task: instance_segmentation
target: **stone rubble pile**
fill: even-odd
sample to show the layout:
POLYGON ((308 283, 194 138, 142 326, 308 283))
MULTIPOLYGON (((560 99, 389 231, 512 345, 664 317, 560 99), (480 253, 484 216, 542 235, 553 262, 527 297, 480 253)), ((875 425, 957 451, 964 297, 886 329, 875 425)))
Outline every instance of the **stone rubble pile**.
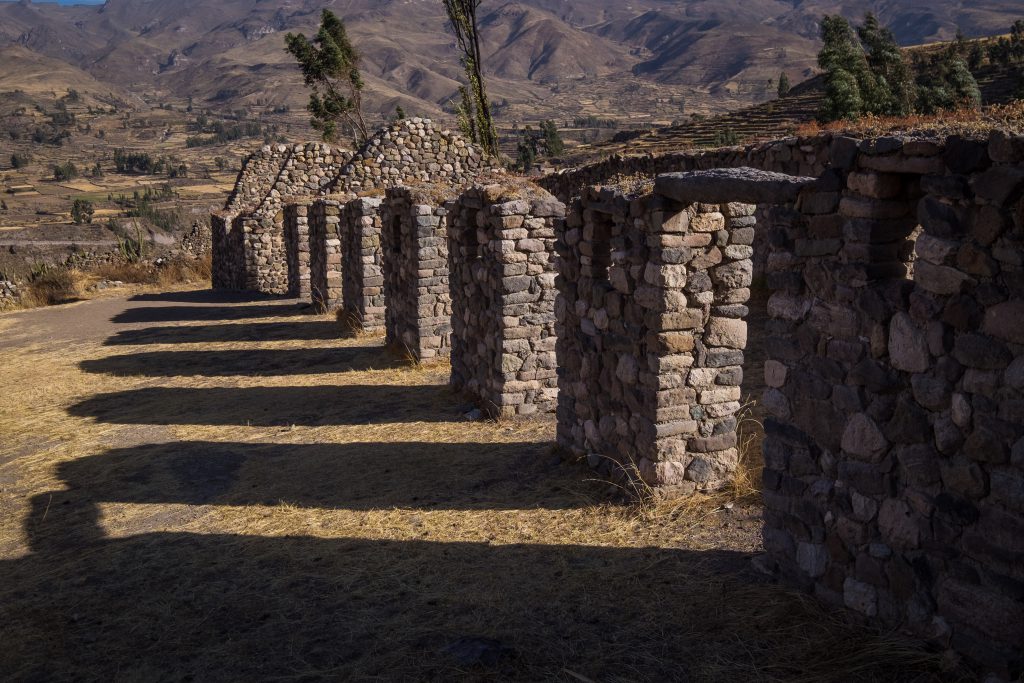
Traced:
POLYGON ((0 310, 4 310, 16 306, 20 298, 20 294, 17 286, 14 282, 6 280, 0 280, 0 310))

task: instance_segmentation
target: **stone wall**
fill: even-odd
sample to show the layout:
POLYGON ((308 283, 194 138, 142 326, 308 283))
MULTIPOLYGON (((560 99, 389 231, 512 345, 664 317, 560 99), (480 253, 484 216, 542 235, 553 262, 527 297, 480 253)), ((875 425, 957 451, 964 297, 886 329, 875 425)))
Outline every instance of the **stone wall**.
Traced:
POLYGON ((340 309, 342 302, 342 254, 340 232, 341 204, 337 199, 324 198, 315 200, 309 208, 309 238, 311 299, 316 309, 325 312, 340 309))
POLYGON ((1024 670, 1024 577, 1019 559, 1024 556, 1024 313, 1024 139, 994 132, 988 140, 883 138, 859 142, 832 140, 830 168, 816 180, 792 179, 798 193, 754 191, 753 185, 777 182, 753 170, 732 178, 724 171, 689 178, 660 176, 653 192, 629 195, 609 189, 587 189, 569 215, 561 252, 559 444, 603 467, 633 462, 644 479, 660 487, 713 485, 729 475, 732 383, 742 361, 742 292, 749 265, 734 269, 727 259, 748 256, 745 216, 729 200, 757 203, 768 220, 764 232, 766 283, 771 292, 765 340, 764 539, 770 565, 786 580, 887 627, 898 627, 964 655, 981 668, 1009 679, 1024 670), (718 203, 735 222, 711 233, 713 248, 689 243, 715 207, 700 202, 718 203), (663 354, 644 357, 640 337, 663 354), (706 411, 701 386, 711 393, 706 411), (688 222, 675 218, 687 206, 688 222))
POLYGON ((238 218, 241 225, 242 243, 244 259, 244 274, 245 290, 267 294, 284 295, 288 293, 288 281, 283 222, 278 226, 272 218, 259 218, 248 216, 238 218))
POLYGON ((253 210, 261 203, 276 181, 291 151, 286 145, 265 145, 257 152, 250 155, 244 160, 233 189, 224 208, 225 213, 237 215, 241 212, 253 210))
POLYGON ((659 174, 721 168, 749 167, 796 176, 820 176, 829 166, 834 158, 840 161, 856 153, 858 141, 851 138, 826 133, 814 136, 794 137, 746 146, 700 151, 637 155, 614 155, 602 161, 580 167, 562 170, 538 179, 536 183, 564 202, 581 195, 585 188, 597 185, 614 185, 636 177, 653 178, 659 174))
POLYGON ((214 288, 245 289, 274 294, 284 294, 297 285, 288 268, 290 261, 283 250, 289 242, 285 238, 285 199, 289 197, 301 198, 321 193, 351 156, 351 152, 332 148, 324 143, 267 146, 246 160, 224 210, 211 214, 213 240, 214 288))
POLYGON ((386 306, 385 322, 387 343, 404 351, 419 362, 448 356, 450 351, 451 315, 447 242, 448 204, 458 192, 449 186, 420 185, 388 189, 382 208, 381 248, 386 306))
POLYGON ((555 410, 557 391, 555 360, 555 234, 565 216, 565 206, 547 193, 527 185, 508 186, 494 185, 472 187, 459 196, 453 207, 448 224, 450 284, 452 299, 451 384, 470 395, 485 411, 495 416, 525 415, 555 410))
POLYGON ((752 205, 683 204, 655 194, 630 195, 610 188, 592 188, 573 205, 558 245, 560 260, 558 316, 558 446, 587 460, 602 472, 638 475, 652 487, 683 492, 720 487, 738 464, 736 433, 744 346, 746 342, 745 303, 749 295, 753 233, 752 205))
POLYGON ((211 215, 212 285, 214 289, 241 290, 245 288, 245 269, 244 236, 240 218, 233 216, 229 213, 216 213, 211 215))
POLYGON ((385 324, 384 280, 382 266, 381 239, 381 198, 357 198, 345 204, 341 213, 342 288, 344 318, 349 327, 371 332, 383 331, 385 324))
MULTIPOLYGON (((764 538, 768 565, 787 581, 886 627, 898 627, 967 656, 973 663, 1008 678, 1024 670, 1024 358, 1024 139, 996 132, 986 140, 881 138, 863 141, 828 135, 715 152, 613 160, 540 180, 551 193, 574 200, 558 239, 558 443, 611 474, 632 470, 657 487, 688 491, 721 485, 737 462, 735 426, 752 259, 762 261, 769 298, 765 340, 764 538), (782 179, 752 171, 659 177, 654 186, 627 191, 584 187, 620 175, 745 166, 815 177, 782 179)), ((487 370, 531 358, 523 343, 506 349, 512 327, 497 328, 502 350, 479 341, 496 322, 496 302, 523 292, 541 292, 508 265, 537 265, 526 225, 530 195, 489 198, 477 188, 450 204, 457 191, 426 185, 388 189, 379 225, 364 203, 345 206, 346 240, 360 238, 360 263, 373 264, 373 232, 380 230, 388 338, 422 360, 447 354, 451 314, 446 229, 451 229, 453 284, 458 298, 481 303, 456 306, 453 382, 500 407, 529 404, 506 402, 510 382, 527 381, 502 372, 506 393, 493 394, 496 376, 487 370)), ((500 323, 540 327, 524 307, 500 323)), ((367 311, 365 278, 352 298, 367 311)), ((233 230, 215 228, 215 242, 228 243, 233 230)), ((401 172, 363 175, 384 181, 401 172)))
POLYGON ((321 194, 351 157, 351 152, 337 149, 323 143, 306 143, 287 147, 281 144, 278 149, 285 148, 287 156, 272 186, 254 210, 243 215, 243 228, 245 235, 246 289, 271 294, 298 294, 299 284, 297 275, 289 276, 285 231, 285 206, 290 201, 308 204, 303 198, 321 194))
POLYGON ((353 157, 331 184, 330 192, 357 194, 372 189, 379 189, 420 182, 463 184, 490 170, 480 151, 456 133, 435 128, 431 120, 418 117, 397 122, 375 133, 353 157))
POLYGON ((287 203, 308 204, 308 198, 337 194, 349 199, 372 190, 425 181, 446 182, 457 186, 501 170, 489 167, 478 149, 457 134, 435 128, 430 119, 416 118, 397 122, 377 132, 355 153, 318 143, 267 146, 247 160, 225 209, 214 214, 213 221, 220 222, 222 235, 214 241, 215 287, 243 288, 270 294, 305 293, 288 274, 289 260, 281 250, 290 243, 285 237, 285 208, 287 203), (226 249, 240 249, 241 253, 222 253, 226 249), (240 235, 228 237, 237 229, 240 235))
POLYGON ((845 164, 835 166, 834 191, 802 199, 803 219, 775 225, 770 240, 781 252, 770 257, 768 279, 773 289, 765 403, 773 416, 765 422, 765 547, 781 574, 827 601, 845 606, 884 624, 901 627, 956 650, 1006 677, 1024 669, 1024 569, 1024 357, 1024 140, 994 133, 988 143, 952 138, 944 142, 886 139, 864 142, 845 164), (906 238, 920 222, 913 275, 906 268, 906 238))

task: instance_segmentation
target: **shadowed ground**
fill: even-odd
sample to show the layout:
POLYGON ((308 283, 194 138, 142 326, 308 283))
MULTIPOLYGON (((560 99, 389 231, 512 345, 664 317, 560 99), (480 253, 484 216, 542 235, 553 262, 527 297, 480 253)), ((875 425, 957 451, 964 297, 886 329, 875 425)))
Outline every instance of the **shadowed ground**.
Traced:
POLYGON ((760 551, 760 513, 755 497, 679 502, 625 504, 620 489, 552 453, 552 421, 466 422, 464 400, 448 391, 446 368, 405 368, 374 338, 344 339, 332 319, 310 315, 295 303, 204 292, 172 292, 0 316, 0 644, 0 679, 19 681, 461 680, 484 681, 953 681, 934 656, 823 610, 810 598, 771 585, 749 562, 760 551))

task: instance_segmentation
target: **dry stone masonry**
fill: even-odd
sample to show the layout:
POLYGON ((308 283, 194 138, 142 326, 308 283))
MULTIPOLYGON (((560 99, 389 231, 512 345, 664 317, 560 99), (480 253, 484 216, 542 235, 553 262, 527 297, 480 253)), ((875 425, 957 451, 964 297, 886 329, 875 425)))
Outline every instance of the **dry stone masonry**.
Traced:
POLYGON ((825 600, 845 606, 883 624, 901 627, 961 652, 1004 677, 1021 673, 1024 636, 1021 559, 1024 555, 1024 394, 1021 387, 1024 273, 1024 145, 997 133, 988 141, 880 139, 853 144, 850 153, 832 159, 832 169, 798 199, 799 212, 771 227, 768 284, 772 290, 764 403, 772 415, 765 423, 765 546, 780 573, 825 600), (907 266, 911 245, 918 256, 912 274, 907 266), (918 223, 923 229, 915 245, 907 244, 918 223))
POLYGON ((663 490, 691 491, 721 487, 738 463, 736 428, 746 331, 745 314, 752 272, 751 259, 754 230, 753 205, 681 203, 657 193, 628 194, 612 188, 591 188, 574 204, 558 246, 561 259, 558 310, 560 333, 558 341, 559 388, 558 445, 607 473, 624 470, 663 490))
POLYGON ((427 361, 448 356, 450 351, 451 317, 451 299, 449 289, 447 230, 449 203, 457 193, 449 186, 424 185, 388 189, 381 209, 382 219, 381 248, 386 306, 386 340, 389 345, 402 350, 418 361, 427 361))
POLYGON ((244 289, 246 285, 242 216, 255 210, 271 190, 288 156, 288 147, 281 145, 266 145, 258 152, 246 157, 232 192, 223 210, 211 215, 212 245, 212 278, 214 289, 244 289))
POLYGON ((298 229, 289 236, 285 234, 285 208, 287 204, 322 193, 340 168, 351 156, 350 152, 334 149, 322 142, 293 146, 272 187, 255 210, 243 218, 242 225, 245 237, 246 289, 271 294, 297 293, 301 287, 299 281, 308 269, 308 255, 301 258, 307 262, 303 265, 296 255, 292 260, 300 270, 290 276, 288 264, 289 238, 293 239, 290 251, 297 255, 301 247, 307 240, 298 237, 298 229))
MULTIPOLYGON (((345 312, 372 329, 384 309, 387 337, 420 360, 446 356, 452 348, 452 383, 500 416, 547 411, 557 389, 557 444, 615 477, 632 472, 660 490, 685 492, 722 486, 738 463, 736 428, 753 263, 761 264, 768 296, 765 350, 764 563, 786 581, 882 626, 900 629, 966 656, 980 670, 1010 680, 1024 669, 1024 138, 994 131, 987 139, 886 137, 864 141, 833 133, 727 150, 610 160, 541 179, 540 184, 569 207, 563 224, 557 202, 526 186, 456 188, 480 169, 475 156, 462 145, 413 120, 381 134, 331 181, 339 193, 309 208, 311 290, 342 261, 345 312), (639 173, 655 181, 614 188, 597 185, 639 173), (450 179, 446 186, 391 187, 426 176, 450 179), (385 200, 354 198, 354 192, 387 186, 385 200), (327 247, 337 228, 340 256, 327 247), (445 165, 443 152, 467 161, 445 165)), ((216 286, 264 288, 284 267, 284 251, 243 187, 214 225, 216 286)), ((277 164, 272 155, 249 162, 252 166, 277 164)))
POLYGON ((452 209, 448 225, 450 284, 452 298, 451 385, 473 397, 483 410, 495 416, 514 416, 555 411, 557 390, 555 347, 555 235, 565 216, 565 206, 543 190, 526 185, 516 186, 489 185, 472 187, 459 196, 452 209))
POLYGON ((311 240, 309 219, 310 201, 295 201, 284 206, 284 238, 286 249, 288 288, 289 296, 298 297, 308 301, 311 297, 310 250, 311 240))
POLYGON ((419 182, 448 182, 459 185, 487 170, 481 151, 457 134, 447 130, 437 130, 431 120, 418 117, 398 122, 377 132, 341 171, 332 184, 331 191, 355 193, 419 182))
POLYGON ((337 199, 324 198, 313 201, 309 209, 309 262, 311 299, 316 310, 325 312, 338 310, 342 304, 342 257, 340 228, 342 205, 337 199))
POLYGON ((342 280, 344 320, 348 327, 369 332, 383 331, 385 324, 384 279, 382 265, 381 238, 381 198, 357 198, 345 204, 341 213, 341 228, 342 280))
MULTIPOLYGON (((688 203, 690 234, 716 202, 727 220, 747 211, 731 211, 734 201, 758 202, 770 220, 762 227, 768 300, 764 405, 768 412, 764 457, 765 544, 771 564, 787 580, 889 627, 899 627, 963 654, 1004 679, 1024 670, 1024 573, 1024 385, 1024 139, 996 132, 986 141, 954 137, 944 140, 827 138, 818 147, 829 167, 812 183, 731 171, 659 176, 653 196, 588 188, 568 216, 561 265, 559 443, 599 465, 633 461, 646 480, 660 486, 699 485, 689 468, 699 452, 668 437, 692 424, 667 426, 702 404, 693 369, 731 372, 740 361, 727 351, 741 343, 742 296, 721 290, 716 275, 734 242, 735 224, 713 238, 723 255, 688 268, 663 299, 651 288, 674 272, 643 249, 665 249, 665 207, 671 216, 688 203), (701 335, 650 338, 663 344, 665 364, 643 363, 635 341, 645 325, 704 303, 709 282, 713 303, 701 335), (652 408, 635 386, 657 387, 673 398, 652 408), (603 345, 612 328, 631 332, 613 337, 612 350, 603 345), (586 279, 599 275, 609 283, 601 289, 586 279), (739 304, 714 301, 723 293, 739 304)), ((712 440, 726 434, 727 419, 710 426, 712 440)), ((716 449, 731 443, 727 440, 692 444, 716 449)), ((718 459, 719 477, 727 476, 728 457, 718 459)), ((711 251, 704 247, 685 259, 706 259, 711 251)), ((708 387, 731 386, 716 376, 708 387)))
POLYGON ((225 209, 212 215, 215 288, 242 289, 271 294, 289 293, 307 299, 312 295, 311 288, 305 286, 307 265, 301 261, 305 241, 288 222, 288 204, 309 205, 313 198, 338 195, 348 200, 368 192, 405 183, 435 181, 459 185, 497 171, 488 167, 479 150, 451 131, 436 129, 429 119, 416 118, 395 123, 377 133, 355 154, 320 143, 267 146, 247 160, 225 209))

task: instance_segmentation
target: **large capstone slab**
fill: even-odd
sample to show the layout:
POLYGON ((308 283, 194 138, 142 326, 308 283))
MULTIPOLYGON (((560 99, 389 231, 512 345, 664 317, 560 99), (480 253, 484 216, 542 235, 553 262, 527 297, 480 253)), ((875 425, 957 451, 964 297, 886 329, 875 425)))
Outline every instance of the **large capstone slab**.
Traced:
POLYGON ((747 204, 779 204, 793 202, 804 187, 816 181, 815 178, 794 176, 746 167, 740 167, 662 174, 657 177, 655 183, 655 193, 685 204, 700 202, 720 204, 735 202, 747 204))

